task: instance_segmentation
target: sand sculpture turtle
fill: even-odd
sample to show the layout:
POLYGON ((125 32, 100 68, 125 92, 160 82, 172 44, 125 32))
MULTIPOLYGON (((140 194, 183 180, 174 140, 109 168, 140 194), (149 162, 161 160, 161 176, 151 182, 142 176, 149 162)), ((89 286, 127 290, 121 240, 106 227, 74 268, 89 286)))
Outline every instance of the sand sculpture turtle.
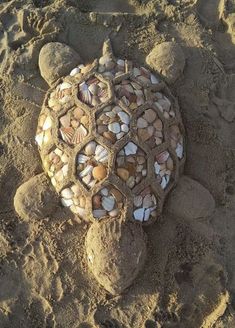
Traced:
POLYGON ((114 57, 109 40, 104 43, 102 57, 87 65, 80 64, 71 71, 69 75, 59 78, 47 92, 39 118, 36 138, 44 169, 61 199, 61 203, 81 219, 92 222, 86 238, 86 248, 88 265, 99 282, 113 294, 120 293, 131 284, 144 263, 146 251, 145 235, 141 226, 152 224, 161 213, 166 196, 177 183, 179 176, 182 172, 185 160, 184 139, 184 130, 177 102, 165 84, 149 70, 144 67, 136 67, 132 62, 114 57))

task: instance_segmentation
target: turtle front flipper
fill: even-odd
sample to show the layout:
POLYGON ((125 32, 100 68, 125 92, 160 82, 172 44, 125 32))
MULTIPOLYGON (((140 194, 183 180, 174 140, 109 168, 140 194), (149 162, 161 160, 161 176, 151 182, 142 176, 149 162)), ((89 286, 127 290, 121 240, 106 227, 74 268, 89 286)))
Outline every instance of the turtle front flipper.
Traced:
POLYGON ((131 285, 144 265, 146 257, 146 236, 142 228, 138 223, 129 221, 123 222, 119 219, 114 219, 110 220, 105 220, 93 224, 88 231, 86 239, 86 250, 88 265, 93 274, 99 283, 109 292, 114 295, 121 294, 125 289, 131 285))
POLYGON ((25 220, 36 219, 42 219, 51 216, 55 210, 59 203, 58 197, 45 173, 40 173, 42 174, 37 175, 21 185, 17 190, 14 199, 14 206, 16 211, 21 218, 25 220))

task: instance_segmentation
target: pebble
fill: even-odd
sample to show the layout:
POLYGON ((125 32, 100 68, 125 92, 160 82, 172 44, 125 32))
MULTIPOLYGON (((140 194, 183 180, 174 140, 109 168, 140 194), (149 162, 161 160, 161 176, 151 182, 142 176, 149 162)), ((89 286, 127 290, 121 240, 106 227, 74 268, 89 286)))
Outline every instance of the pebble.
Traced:
POLYGON ((129 142, 124 148, 126 156, 130 155, 131 154, 136 154, 137 150, 138 147, 132 142, 129 142))
POLYGON ((110 217, 114 217, 118 216, 119 212, 119 209, 115 209, 111 211, 110 210, 109 215, 110 217))
POLYGON ((99 195, 94 195, 93 199, 92 200, 93 205, 95 209, 96 209, 100 208, 101 204, 101 196, 99 195))
POLYGON ((113 133, 117 134, 121 131, 120 124, 116 122, 109 124, 108 127, 109 131, 113 132, 113 133))
POLYGON ((105 178, 107 174, 107 170, 106 167, 101 164, 93 168, 92 174, 94 178, 100 181, 101 180, 105 178))
POLYGON ((102 207, 109 212, 110 211, 112 211, 114 207, 115 203, 115 199, 111 196, 107 197, 103 197, 102 202, 102 207))
POLYGON ((153 123, 157 116, 156 112, 152 109, 149 109, 145 110, 144 116, 143 116, 145 120, 149 123, 153 123))
POLYGON ((109 140, 113 143, 116 141, 116 137, 114 133, 110 131, 105 131, 103 134, 104 137, 109 140))
POLYGON ((121 128, 122 131, 127 133, 128 131, 129 133, 129 128, 127 124, 123 124, 122 123, 121 128))
POLYGON ((138 117, 137 124, 137 128, 146 128, 148 125, 147 121, 141 117, 139 119, 138 117))
POLYGON ((140 207, 142 205, 143 199, 140 195, 139 196, 135 196, 134 199, 134 204, 136 207, 140 207))
POLYGON ((142 222, 144 218, 144 214, 145 210, 142 208, 138 208, 140 209, 136 209, 133 214, 134 214, 134 219, 138 221, 141 221, 142 222))
POLYGON ((93 216, 96 218, 100 218, 106 215, 106 211, 101 209, 95 209, 97 210, 93 210, 93 216))
POLYGON ((129 177, 129 171, 123 168, 117 168, 117 173, 119 177, 125 181, 127 181, 129 177))
POLYGON ((73 196, 74 195, 71 189, 70 188, 66 188, 67 189, 63 189, 61 192, 61 195, 62 197, 67 199, 71 199, 73 196))
POLYGON ((162 121, 159 119, 157 119, 154 123, 153 125, 156 129, 157 130, 161 131, 163 127, 162 121))
POLYGON ((118 116, 119 116, 122 122, 128 125, 130 122, 130 118, 128 114, 123 111, 119 112, 118 111, 118 116))

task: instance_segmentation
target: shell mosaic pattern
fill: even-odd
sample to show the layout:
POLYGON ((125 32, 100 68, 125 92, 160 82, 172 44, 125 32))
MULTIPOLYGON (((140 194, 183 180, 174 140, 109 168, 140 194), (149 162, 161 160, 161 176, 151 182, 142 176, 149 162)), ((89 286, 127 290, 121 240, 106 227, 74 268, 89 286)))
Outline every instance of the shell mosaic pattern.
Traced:
POLYGON ((125 220, 133 220, 146 224, 153 222, 161 213, 166 195, 177 182, 184 165, 185 157, 184 131, 177 103, 164 83, 147 69, 143 67, 137 67, 129 61, 114 58, 109 42, 105 42, 103 52, 103 56, 91 64, 78 66, 71 71, 70 75, 58 80, 48 92, 39 118, 36 138, 44 168, 57 192, 60 193, 62 205, 68 208, 82 219, 95 221, 115 217, 125 220))

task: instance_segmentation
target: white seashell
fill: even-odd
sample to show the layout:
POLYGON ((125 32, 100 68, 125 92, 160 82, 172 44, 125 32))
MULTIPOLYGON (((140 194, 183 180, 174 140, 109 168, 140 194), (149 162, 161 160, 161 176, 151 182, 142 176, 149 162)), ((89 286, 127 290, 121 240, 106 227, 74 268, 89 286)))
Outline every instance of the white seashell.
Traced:
POLYGON ((96 147, 95 151, 95 155, 98 156, 99 156, 99 155, 105 148, 102 146, 98 144, 96 147))
POLYGON ((141 221, 142 222, 144 218, 144 212, 145 212, 144 208, 140 208, 136 210, 135 210, 133 214, 134 215, 134 219, 138 221, 141 221))
POLYGON ((44 123, 42 128, 44 131, 50 128, 51 128, 52 124, 52 121, 50 117, 48 115, 44 123))
POLYGON ((87 185, 89 185, 90 181, 91 183, 92 176, 93 175, 90 174, 86 175, 86 176, 82 178, 82 181, 87 185))
POLYGON ((67 176, 68 174, 68 164, 67 164, 63 166, 61 170, 62 170, 64 176, 67 176))
POLYGON ((73 213, 77 214, 82 218, 84 218, 86 213, 86 210, 84 208, 77 206, 71 206, 71 208, 70 208, 73 213))
POLYGON ((78 186, 75 184, 72 186, 71 185, 71 189, 75 196, 78 196, 80 194, 80 190, 78 186))
POLYGON ((73 192, 70 188, 66 188, 61 191, 61 196, 64 198, 69 199, 73 198, 74 194, 73 192))
POLYGON ((78 163, 81 164, 85 163, 88 159, 89 161, 89 157, 83 154, 79 154, 77 160, 78 163))
POLYGON ((120 132, 120 129, 121 131, 120 124, 115 122, 108 125, 109 132, 110 131, 114 133, 117 134, 120 132))
POLYGON ((152 195, 150 194, 148 194, 144 197, 143 202, 143 207, 146 208, 150 208, 153 204, 152 199, 152 195))
POLYGON ((159 81, 155 75, 151 74, 150 77, 152 85, 153 84, 158 84, 159 82, 159 81))
POLYGON ((146 176, 147 174, 147 170, 145 169, 143 170, 142 171, 142 176, 146 176))
POLYGON ((36 135, 35 140, 37 143, 39 147, 41 147, 43 143, 43 140, 44 134, 42 131, 40 134, 36 135))
POLYGON ((97 146, 96 142, 92 141, 90 142, 86 145, 86 146, 84 150, 87 155, 90 156, 94 154, 95 152, 96 146, 97 146))
POLYGON ((97 180, 91 180, 89 184, 88 185, 89 188, 93 188, 93 187, 96 183, 97 180))
POLYGON ((102 188, 100 191, 100 193, 104 196, 108 196, 109 192, 107 188, 102 188))
POLYGON ((119 140, 120 139, 124 136, 125 132, 121 132, 117 134, 116 133, 116 138, 119 140))
POLYGON ((118 216, 119 212, 119 209, 117 208, 113 210, 108 213, 110 217, 114 217, 118 216))
POLYGON ((79 67, 75 67, 77 68, 72 69, 70 73, 70 76, 74 76, 79 73, 81 72, 79 71, 81 71, 79 67))
POLYGON ((63 151, 58 148, 57 147, 54 151, 54 153, 60 157, 62 156, 63 152, 63 151))
POLYGON ((138 195, 140 196, 135 196, 134 199, 134 204, 136 207, 140 207, 142 204, 143 200, 142 196, 138 195))
POLYGON ((124 124, 122 124, 121 127, 121 131, 125 132, 125 133, 129 132, 129 128, 128 125, 124 124))
POLYGON ((106 211, 101 209, 96 209, 98 210, 93 210, 93 213, 92 211, 94 218, 100 218, 106 215, 106 211))
POLYGON ((152 197, 152 201, 154 205, 157 205, 157 200, 155 196, 153 194, 152 197))
POLYGON ((125 61, 121 59, 119 59, 118 58, 117 63, 119 66, 123 66, 124 68, 125 62, 125 61))
POLYGON ((170 175, 165 175, 166 184, 168 184, 170 179, 170 175))
POLYGON ((70 199, 63 198, 62 197, 61 202, 64 207, 68 207, 72 205, 73 205, 73 201, 70 199))
POLYGON ((139 119, 138 117, 137 124, 137 128, 146 128, 148 125, 147 121, 141 117, 139 119))
POLYGON ((162 177, 161 185, 162 189, 165 189, 167 185, 167 181, 165 177, 162 177))
POLYGON ((53 186, 56 187, 57 183, 54 177, 52 177, 51 180, 53 186))
POLYGON ((96 155, 95 156, 95 160, 101 162, 106 162, 108 158, 108 153, 106 149, 102 147, 104 149, 96 155))
POLYGON ((119 116, 122 122, 128 125, 130 122, 130 118, 128 114, 123 111, 119 112, 118 111, 118 116, 119 116))
POLYGON ((107 197, 103 197, 102 200, 102 207, 107 211, 112 211, 114 207, 115 203, 115 199, 111 196, 107 197))
POLYGON ((161 167, 160 166, 156 161, 154 164, 155 173, 158 175, 160 172, 161 167))
POLYGON ((87 165, 79 174, 79 175, 81 178, 86 176, 87 175, 92 172, 93 168, 93 166, 91 165, 87 165))
POLYGON ((65 89, 71 88, 71 84, 67 82, 62 82, 64 83, 61 83, 60 87, 60 91, 64 90, 65 89))
POLYGON ((177 157, 181 159, 183 156, 183 146, 179 143, 178 143, 176 148, 175 151, 177 155, 177 157))
POLYGON ((132 142, 129 142, 124 148, 126 156, 130 155, 131 154, 136 154, 137 150, 138 147, 132 142))
POLYGON ((144 213, 144 221, 148 221, 150 217, 151 212, 150 208, 147 208, 144 213))

